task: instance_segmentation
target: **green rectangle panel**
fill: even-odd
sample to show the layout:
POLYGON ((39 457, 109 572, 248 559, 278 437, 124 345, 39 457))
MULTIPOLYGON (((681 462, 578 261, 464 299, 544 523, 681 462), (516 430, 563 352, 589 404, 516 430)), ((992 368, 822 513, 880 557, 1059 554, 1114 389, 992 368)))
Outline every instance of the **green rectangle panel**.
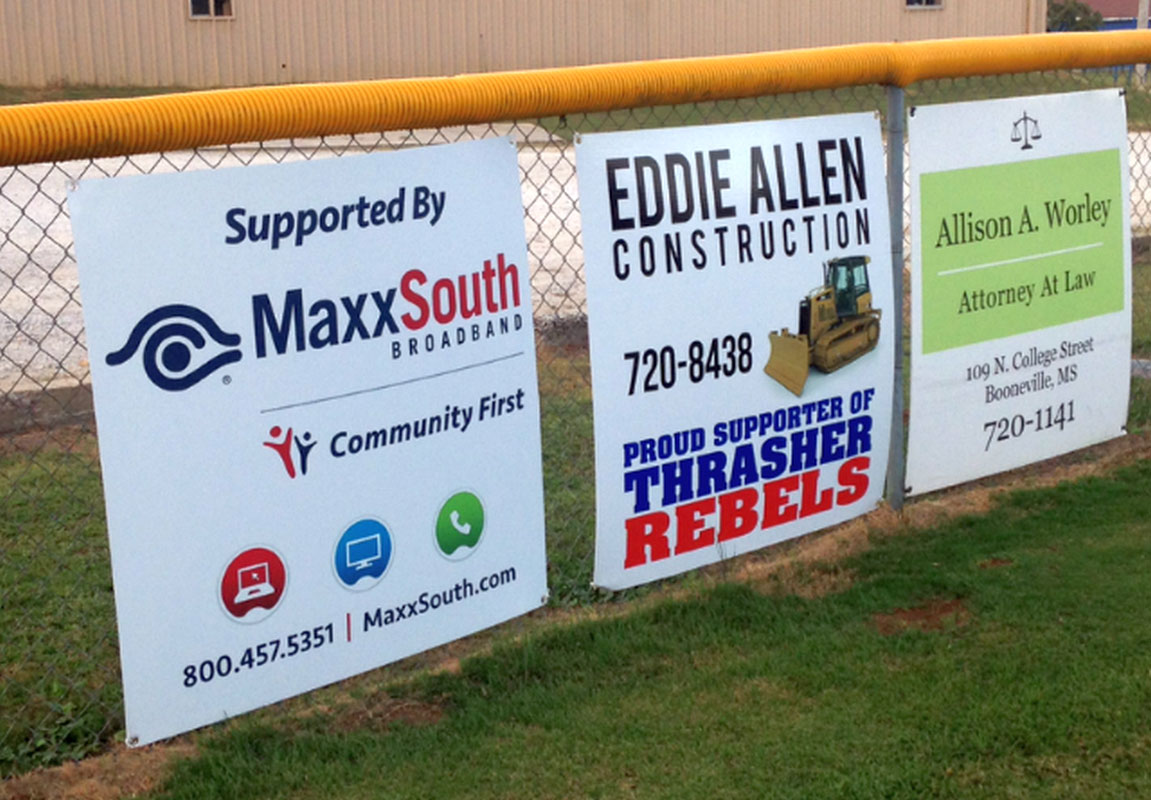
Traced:
POLYGON ((1121 310, 1124 302, 1122 239, 1126 222, 1123 211, 1120 152, 1109 150, 927 174, 920 177, 921 208, 923 347, 925 354, 1018 334, 1121 310))

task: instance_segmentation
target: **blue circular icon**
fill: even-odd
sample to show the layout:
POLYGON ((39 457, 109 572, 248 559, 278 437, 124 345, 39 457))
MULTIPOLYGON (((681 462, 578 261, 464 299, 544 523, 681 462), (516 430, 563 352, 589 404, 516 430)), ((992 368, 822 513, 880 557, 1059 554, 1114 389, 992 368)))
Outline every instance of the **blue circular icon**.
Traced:
POLYGON ((377 519, 365 518, 354 523, 345 530, 336 543, 333 564, 337 579, 344 588, 356 591, 361 591, 372 588, 383 578, 391 563, 393 548, 392 537, 387 527, 377 519))

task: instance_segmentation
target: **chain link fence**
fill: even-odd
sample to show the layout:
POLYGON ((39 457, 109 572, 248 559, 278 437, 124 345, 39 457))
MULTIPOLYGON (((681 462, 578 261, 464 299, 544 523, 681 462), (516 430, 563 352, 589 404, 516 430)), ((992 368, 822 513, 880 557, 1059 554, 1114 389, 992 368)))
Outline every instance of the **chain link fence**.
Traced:
MULTIPOLYGON (((574 133, 687 125, 887 109, 883 87, 871 86, 731 101, 644 108, 473 126, 241 144, 189 151, 0 168, 0 559, 0 777, 98 750, 123 728, 113 600, 81 301, 65 194, 69 184, 86 178, 216 169, 343 156, 512 134, 518 140, 525 229, 530 254, 541 394, 549 571, 553 605, 597 603, 590 581, 593 554, 594 514, 591 402, 586 325, 586 298, 573 141, 574 133)), ((906 105, 1119 86, 1128 88, 1134 264, 1134 320, 1133 387, 1130 428, 1147 427, 1151 410, 1151 99, 1132 69, 1118 69, 925 82, 906 89, 906 105)), ((910 253, 908 211, 904 209, 905 252, 910 253)))

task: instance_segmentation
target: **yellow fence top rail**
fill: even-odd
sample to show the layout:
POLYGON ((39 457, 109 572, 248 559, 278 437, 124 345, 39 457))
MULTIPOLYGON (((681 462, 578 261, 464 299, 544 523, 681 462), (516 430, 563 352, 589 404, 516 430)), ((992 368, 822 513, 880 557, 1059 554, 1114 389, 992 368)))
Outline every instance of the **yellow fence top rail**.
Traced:
POLYGON ((855 45, 731 56, 667 60, 447 77, 228 89, 139 98, 46 103, 0 107, 0 166, 166 151, 243 142, 465 124, 627 108, 737 98, 871 84, 906 86, 919 80, 1109 66, 1151 62, 1151 30, 1102 33, 1067 33, 855 45))

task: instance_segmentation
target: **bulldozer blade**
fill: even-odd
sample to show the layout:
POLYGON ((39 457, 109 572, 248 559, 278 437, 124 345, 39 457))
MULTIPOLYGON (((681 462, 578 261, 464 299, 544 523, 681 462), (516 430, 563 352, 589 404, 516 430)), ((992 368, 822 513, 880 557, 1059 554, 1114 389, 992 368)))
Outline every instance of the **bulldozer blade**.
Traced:
POLYGON ((809 373, 809 348, 805 339, 786 334, 772 332, 769 336, 771 347, 771 354, 768 362, 763 371, 798 397, 802 394, 809 373))

